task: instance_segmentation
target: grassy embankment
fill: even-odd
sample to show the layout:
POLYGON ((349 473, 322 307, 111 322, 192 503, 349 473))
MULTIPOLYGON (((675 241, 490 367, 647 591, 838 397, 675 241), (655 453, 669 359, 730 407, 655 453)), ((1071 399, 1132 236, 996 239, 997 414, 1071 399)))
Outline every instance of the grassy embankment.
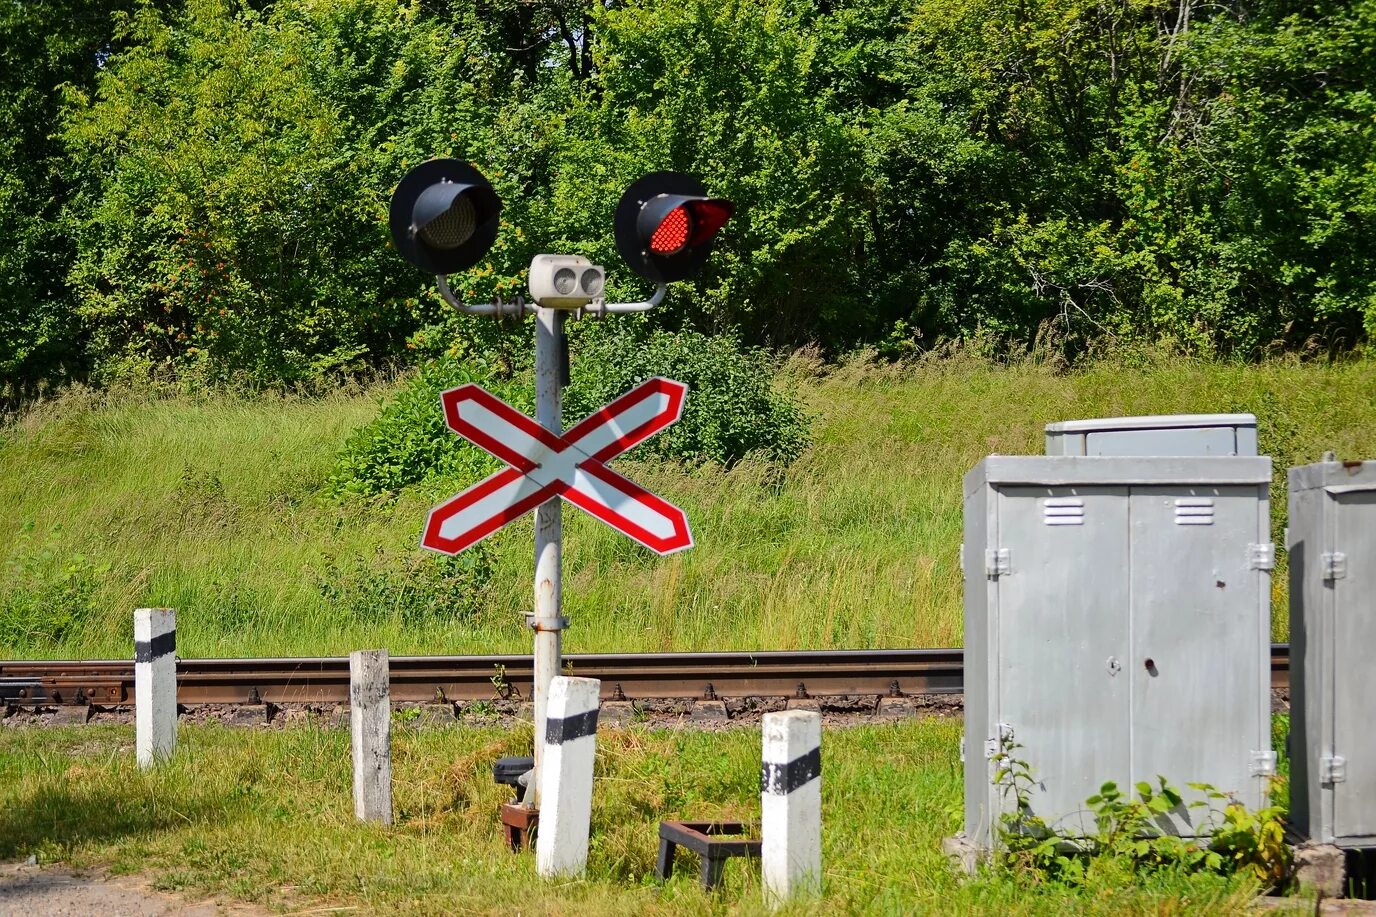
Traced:
MULTIPOLYGON (((566 636, 568 652, 952 645, 960 643, 961 476, 986 453, 1038 453, 1048 420, 1141 413, 1253 411, 1259 417, 1262 449, 1276 458, 1275 541, 1282 541, 1284 469, 1333 448, 1346 457, 1376 457, 1376 363, 1230 365, 1171 359, 1099 364, 1068 374, 1031 364, 1005 367, 959 358, 896 369, 854 364, 827 372, 797 360, 779 381, 796 391, 816 418, 814 447, 786 472, 747 464, 728 473, 622 460, 616 466, 689 511, 698 547, 660 560, 573 508, 566 509, 565 602, 574 624, 566 636)), ((530 644, 520 617, 529 605, 531 534, 528 518, 492 539, 492 574, 475 609, 452 615, 428 606, 436 584, 434 558, 414 547, 427 507, 472 482, 454 480, 409 489, 392 501, 336 501, 320 492, 349 431, 373 416, 387 388, 315 399, 69 397, 40 407, 0 432, 0 653, 12 656, 127 656, 131 608, 148 605, 176 607, 181 655, 335 655, 363 646, 387 646, 394 653, 522 651, 530 644)), ((1283 566, 1277 571, 1275 637, 1286 638, 1283 566)))
MULTIPOLYGON (((729 863, 722 890, 710 897, 698 888, 696 858, 683 853, 674 879, 661 891, 652 876, 660 818, 758 820, 759 731, 717 732, 601 731, 588 877, 580 881, 540 882, 531 855, 505 852, 494 813, 507 790, 491 783, 490 760, 525 748, 530 734, 493 729, 395 730, 393 744, 396 823, 392 828, 356 824, 351 811, 347 729, 236 730, 211 726, 185 727, 175 759, 151 774, 135 770, 129 727, 89 726, 80 729, 0 729, 0 861, 35 854, 42 860, 109 865, 116 871, 154 871, 163 887, 260 902, 297 913, 325 913, 331 905, 350 913, 750 914, 764 911, 757 870, 729 863)), ((828 914, 1242 914, 1256 889, 1244 880, 1166 872, 1140 879, 1107 860, 1090 870, 1083 887, 1049 884, 1007 871, 962 884, 948 868, 938 843, 959 821, 958 721, 926 721, 829 731, 824 742, 823 790, 825 901, 789 912, 828 914)))

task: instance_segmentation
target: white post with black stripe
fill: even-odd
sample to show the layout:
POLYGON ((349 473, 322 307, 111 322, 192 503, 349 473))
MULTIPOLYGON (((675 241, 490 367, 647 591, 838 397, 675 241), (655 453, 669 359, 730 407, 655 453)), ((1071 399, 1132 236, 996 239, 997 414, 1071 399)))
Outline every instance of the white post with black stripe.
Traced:
POLYGON ((587 863, 600 683, 597 679, 556 676, 551 680, 547 706, 541 763, 537 776, 540 782, 540 808, 536 847, 537 872, 544 877, 583 875, 587 863))
POLYGON ((134 615, 136 758, 139 768, 147 769, 171 756, 175 750, 177 719, 176 688, 176 627, 174 609, 135 609, 134 615))
POLYGON ((820 895, 822 874, 821 839, 821 714, 815 711, 791 710, 764 715, 761 784, 761 859, 762 879, 767 898, 774 904, 820 895))

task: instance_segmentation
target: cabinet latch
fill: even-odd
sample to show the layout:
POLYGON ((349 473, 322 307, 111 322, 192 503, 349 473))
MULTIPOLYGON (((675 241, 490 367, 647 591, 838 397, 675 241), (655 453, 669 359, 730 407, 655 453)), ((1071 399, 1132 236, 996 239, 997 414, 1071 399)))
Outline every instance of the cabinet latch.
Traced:
POLYGON ((1333 581, 1347 577, 1347 559, 1345 553, 1336 551, 1322 553, 1323 577, 1325 581, 1333 581))
POLYGON ((1251 766, 1250 771, 1253 776, 1269 776, 1275 773, 1277 756, 1275 752, 1271 750, 1253 751, 1251 755, 1251 766))
POLYGON ((1269 543, 1254 543, 1249 545, 1249 565, 1251 569, 1266 571, 1274 570, 1275 563, 1275 544, 1269 543))
POLYGON ((1330 755, 1321 757, 1320 762, 1320 770, 1321 782, 1329 784, 1344 782, 1346 778, 1346 761, 1344 756, 1330 755))
POLYGON ((989 578, 994 579, 1011 573, 1011 565, 1010 550, 1006 548, 985 550, 986 573, 989 578))

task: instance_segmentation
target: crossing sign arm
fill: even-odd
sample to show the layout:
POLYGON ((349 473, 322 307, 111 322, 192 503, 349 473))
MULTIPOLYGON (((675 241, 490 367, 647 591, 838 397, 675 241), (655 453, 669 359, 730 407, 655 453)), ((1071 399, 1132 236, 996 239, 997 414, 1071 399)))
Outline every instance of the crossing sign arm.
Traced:
POLYGON ((559 496, 660 554, 670 554, 693 546, 693 538, 683 511, 607 467, 605 463, 681 418, 687 385, 659 377, 648 380, 584 419, 562 435, 553 433, 477 385, 467 384, 441 394, 446 421, 451 428, 510 466, 434 508, 428 517, 421 545, 448 555, 462 551, 549 499, 559 496))
POLYGON ((661 555, 667 555, 693 547, 693 540, 685 512, 595 460, 590 459, 580 465, 576 486, 569 488, 563 495, 566 500, 661 555))

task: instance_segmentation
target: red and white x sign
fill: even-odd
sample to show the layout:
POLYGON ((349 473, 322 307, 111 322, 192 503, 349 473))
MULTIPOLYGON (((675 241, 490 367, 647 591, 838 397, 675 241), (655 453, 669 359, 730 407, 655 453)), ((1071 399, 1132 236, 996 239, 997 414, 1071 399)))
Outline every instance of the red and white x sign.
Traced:
POLYGON ((441 398, 448 427, 510 465, 431 510, 427 520, 421 545, 441 553, 457 554, 553 497, 560 496, 659 554, 670 554, 693 546, 685 512, 606 467, 605 463, 680 419, 687 385, 656 376, 586 418, 560 436, 477 385, 469 384, 443 392, 441 398))

